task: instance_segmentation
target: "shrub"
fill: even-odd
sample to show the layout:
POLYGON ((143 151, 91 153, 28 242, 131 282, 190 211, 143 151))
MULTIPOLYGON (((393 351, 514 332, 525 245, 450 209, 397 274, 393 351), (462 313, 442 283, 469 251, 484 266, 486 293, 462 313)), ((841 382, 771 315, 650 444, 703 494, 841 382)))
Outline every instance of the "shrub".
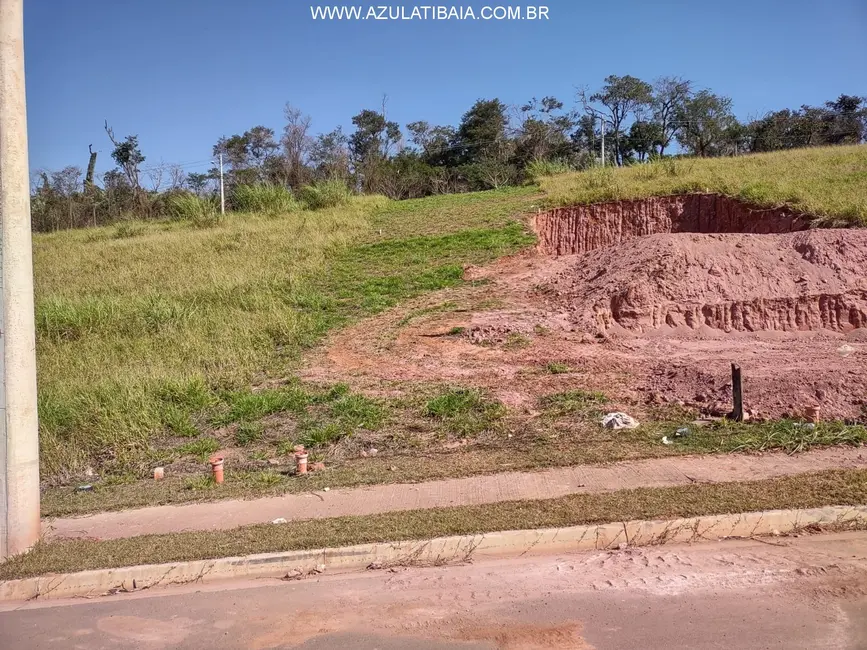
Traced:
POLYGON ((336 207, 348 203, 350 199, 351 194, 348 188, 342 181, 336 180, 330 180, 303 187, 298 191, 299 199, 306 209, 313 210, 336 207))
POLYGON ((323 424, 312 423, 306 426, 298 442, 308 448, 315 448, 324 446, 336 442, 350 434, 348 429, 334 422, 323 424))
POLYGON ((212 454, 220 449, 220 444, 216 439, 208 437, 187 443, 176 448, 177 453, 181 456, 195 456, 204 461, 212 454))
POLYGON ((300 205, 286 187, 270 184, 259 184, 257 185, 239 185, 234 188, 231 195, 231 204, 234 210, 242 212, 254 212, 270 214, 278 214, 291 212, 299 209, 300 205))
POLYGON ((195 227, 210 227, 218 224, 221 217, 216 199, 209 197, 202 197, 192 194, 176 194, 166 199, 166 207, 169 215, 172 219, 190 221, 195 227))
POLYGON ((124 239, 139 236, 144 234, 144 228, 140 226, 135 226, 126 222, 121 222, 116 226, 114 234, 111 236, 115 239, 124 239))
POLYGON ((535 183, 541 178, 574 171, 573 167, 568 162, 561 160, 543 160, 537 159, 532 161, 526 166, 525 171, 527 178, 531 183, 535 183))
POLYGON ((344 425, 351 428, 359 427, 374 430, 380 427, 384 419, 384 413, 379 404, 367 397, 360 395, 347 395, 334 402, 330 409, 331 415, 344 425))

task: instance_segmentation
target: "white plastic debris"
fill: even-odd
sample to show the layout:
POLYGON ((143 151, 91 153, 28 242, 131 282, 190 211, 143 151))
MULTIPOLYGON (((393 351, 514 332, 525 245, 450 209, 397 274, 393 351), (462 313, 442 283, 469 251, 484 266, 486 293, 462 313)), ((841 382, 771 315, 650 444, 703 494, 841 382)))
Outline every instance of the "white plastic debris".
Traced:
POLYGON ((673 444, 673 441, 666 436, 662 436, 664 437, 661 439, 662 444, 669 445, 673 444))
POLYGON ((622 429, 633 429, 639 427, 639 422, 627 414, 622 412, 613 412, 607 414, 602 418, 601 423, 604 427, 617 430, 622 429))
POLYGON ((847 344, 844 344, 837 348, 836 352, 842 357, 846 357, 850 356, 854 351, 855 353, 855 348, 847 344))
POLYGON ((274 520, 273 519, 272 524, 286 524, 287 522, 288 521, 284 518, 278 518, 274 520))

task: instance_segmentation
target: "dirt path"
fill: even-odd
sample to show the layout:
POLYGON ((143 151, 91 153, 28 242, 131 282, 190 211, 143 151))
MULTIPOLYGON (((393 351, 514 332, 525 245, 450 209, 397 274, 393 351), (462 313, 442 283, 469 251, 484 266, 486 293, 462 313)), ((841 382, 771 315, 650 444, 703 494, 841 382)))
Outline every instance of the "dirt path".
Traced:
POLYGON ((227 529, 284 518, 290 520, 372 514, 395 511, 490 503, 512 500, 552 498, 576 493, 603 492, 642 487, 663 487, 705 482, 715 483, 754 480, 836 468, 867 468, 867 451, 862 448, 831 448, 795 455, 772 453, 757 455, 722 455, 667 458, 617 463, 605 466, 592 465, 569 467, 529 473, 507 473, 413 484, 397 484, 247 500, 235 500, 177 506, 160 506, 126 511, 101 513, 84 517, 47 520, 42 524, 45 534, 52 537, 82 537, 108 539, 184 531, 227 529))

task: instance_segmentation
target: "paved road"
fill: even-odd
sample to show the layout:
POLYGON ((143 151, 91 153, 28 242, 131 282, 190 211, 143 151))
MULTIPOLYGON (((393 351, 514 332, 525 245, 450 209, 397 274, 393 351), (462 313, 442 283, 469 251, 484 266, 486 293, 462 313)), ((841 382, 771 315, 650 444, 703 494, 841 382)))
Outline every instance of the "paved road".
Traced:
POLYGON ((14 611, 0 611, 0 649, 224 648, 229 649, 301 648, 307 650, 492 650, 725 649, 867 649, 867 532, 758 541, 738 541, 499 560, 463 566, 372 571, 287 582, 272 581, 179 587, 85 601, 29 603, 14 611))
POLYGON ((372 514, 392 511, 490 503, 510 500, 551 498, 576 493, 602 492, 641 487, 663 487, 681 485, 754 480, 836 468, 867 468, 867 451, 858 447, 837 447, 790 455, 784 453, 713 455, 661 458, 600 465, 575 466, 536 472, 514 472, 414 484, 399 484, 347 489, 333 489, 326 493, 288 495, 250 500, 232 500, 176 506, 162 506, 96 514, 84 517, 46 520, 42 530, 49 536, 108 539, 189 530, 227 529, 284 518, 288 520, 372 514))

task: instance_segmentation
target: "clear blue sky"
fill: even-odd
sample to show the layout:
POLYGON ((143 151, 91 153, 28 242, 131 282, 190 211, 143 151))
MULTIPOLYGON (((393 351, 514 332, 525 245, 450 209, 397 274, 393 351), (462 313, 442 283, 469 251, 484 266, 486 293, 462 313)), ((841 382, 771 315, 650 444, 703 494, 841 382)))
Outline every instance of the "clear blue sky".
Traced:
MULTIPOLYGON (((388 115, 402 125, 415 120, 454 124, 475 99, 497 97, 510 105, 551 94, 571 104, 578 85, 598 86, 607 74, 629 74, 650 80, 660 75, 680 75, 733 98, 737 115, 743 119, 769 110, 824 102, 842 93, 867 95, 867 8, 866 0, 622 0, 618 2, 547 0, 551 20, 542 22, 450 21, 394 21, 313 22, 310 15, 312 0, 25 0, 25 32, 31 168, 55 169, 70 164, 86 167, 88 143, 101 152, 99 172, 112 166, 102 120, 108 119, 118 135, 138 134, 148 164, 205 160, 217 139, 262 123, 280 132, 283 106, 288 100, 312 116, 314 131, 327 131, 339 124, 350 130, 350 117, 363 108, 379 108, 382 93, 389 94, 388 115)), ((511 0, 462 2, 478 11, 485 5, 520 4, 511 0)), ((434 2, 402 2, 407 8, 434 2)), ((205 171, 207 163, 189 171, 205 171)))

